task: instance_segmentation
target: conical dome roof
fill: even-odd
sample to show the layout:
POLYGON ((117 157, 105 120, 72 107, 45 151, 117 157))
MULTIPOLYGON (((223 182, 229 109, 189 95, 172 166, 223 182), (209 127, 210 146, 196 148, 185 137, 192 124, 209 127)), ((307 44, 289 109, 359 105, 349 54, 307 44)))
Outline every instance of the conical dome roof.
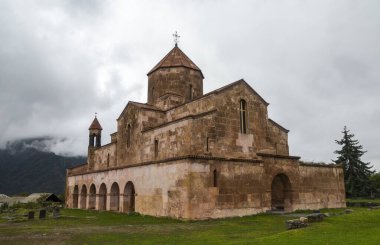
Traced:
POLYGON ((89 128, 89 130, 93 129, 102 130, 102 128, 98 120, 97 119, 96 115, 95 117, 89 128))
POLYGON ((149 71, 147 75, 149 75, 160 68, 182 67, 184 67, 195 70, 201 72, 203 78, 203 75, 199 67, 185 55, 181 49, 176 45, 156 66, 149 71))

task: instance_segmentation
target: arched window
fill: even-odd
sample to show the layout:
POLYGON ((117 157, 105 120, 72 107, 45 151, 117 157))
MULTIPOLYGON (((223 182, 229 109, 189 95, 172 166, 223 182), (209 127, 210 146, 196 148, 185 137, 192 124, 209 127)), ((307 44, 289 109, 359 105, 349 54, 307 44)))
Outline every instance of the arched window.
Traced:
POLYGON ((91 134, 89 138, 89 146, 93 147, 94 145, 95 147, 95 142, 96 134, 91 134))
POLYGON ((206 137, 206 152, 209 152, 209 137, 206 137))
POLYGON ((242 134, 246 134, 247 132, 247 108, 246 101, 244 100, 240 100, 240 131, 242 134))
POLYGON ((131 137, 131 126, 132 125, 128 124, 127 129, 127 147, 130 147, 130 145, 131 141, 130 143, 131 137))
POLYGON ((213 187, 218 187, 217 171, 218 170, 214 169, 213 174, 213 187))
POLYGON ((107 167, 109 167, 110 159, 110 154, 108 152, 107 157, 107 167))
POLYGON ((99 134, 97 135, 96 136, 96 147, 100 147, 101 145, 101 135, 99 134))

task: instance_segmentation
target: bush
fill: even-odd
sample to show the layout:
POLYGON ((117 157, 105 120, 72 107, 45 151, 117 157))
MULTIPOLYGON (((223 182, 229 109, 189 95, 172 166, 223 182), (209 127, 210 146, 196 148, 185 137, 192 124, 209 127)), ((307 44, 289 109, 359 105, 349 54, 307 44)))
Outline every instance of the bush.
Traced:
POLYGON ((8 210, 9 206, 9 204, 8 203, 4 203, 0 206, 0 210, 1 212, 5 210, 8 210))

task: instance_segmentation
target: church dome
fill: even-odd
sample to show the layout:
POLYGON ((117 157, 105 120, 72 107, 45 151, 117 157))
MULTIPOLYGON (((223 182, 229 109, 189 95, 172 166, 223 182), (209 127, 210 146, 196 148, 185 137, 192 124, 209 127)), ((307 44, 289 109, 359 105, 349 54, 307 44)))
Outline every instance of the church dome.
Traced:
POLYGON ((193 100, 203 95, 203 81, 204 77, 200 69, 176 44, 174 48, 156 65, 148 72, 148 104, 156 106, 162 109, 168 109, 173 107, 193 100))
POLYGON ((161 68, 165 68, 182 67, 189 68, 200 72, 203 78, 205 78, 204 77, 200 69, 182 50, 176 45, 161 61, 148 72, 148 76, 152 73, 161 68))

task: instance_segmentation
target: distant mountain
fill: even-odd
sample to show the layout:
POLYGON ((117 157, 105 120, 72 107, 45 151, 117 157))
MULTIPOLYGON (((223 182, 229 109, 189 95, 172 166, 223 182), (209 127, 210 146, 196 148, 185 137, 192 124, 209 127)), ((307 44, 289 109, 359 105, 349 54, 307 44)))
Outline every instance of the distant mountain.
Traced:
POLYGON ((65 190, 66 169, 86 162, 86 157, 80 156, 73 157, 69 156, 61 156, 49 151, 48 147, 43 143, 52 138, 46 137, 42 137, 40 138, 23 139, 11 142, 8 142, 5 149, 0 149, 0 194, 13 195, 21 193, 48 192, 59 194, 63 194, 65 190))

